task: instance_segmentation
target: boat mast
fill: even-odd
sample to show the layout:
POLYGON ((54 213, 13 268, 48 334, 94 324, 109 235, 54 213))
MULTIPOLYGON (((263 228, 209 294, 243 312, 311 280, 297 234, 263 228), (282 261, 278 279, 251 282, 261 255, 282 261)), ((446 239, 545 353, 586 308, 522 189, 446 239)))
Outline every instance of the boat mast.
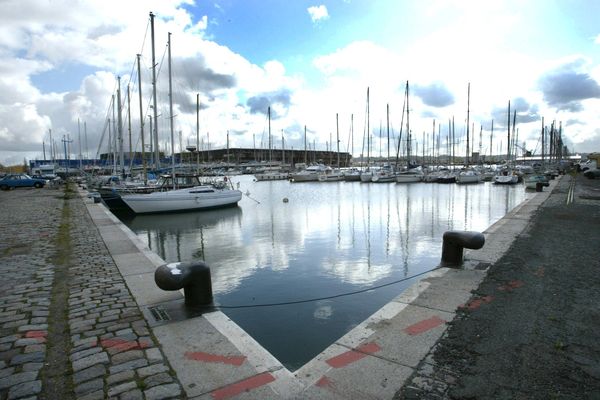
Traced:
POLYGON ((508 102, 508 114, 507 119, 508 117, 507 124, 508 125, 507 130, 508 145, 507 148, 507 164, 510 160, 510 99, 508 102))
POLYGON ((127 107, 128 120, 129 152, 129 160, 130 172, 133 165, 133 161, 132 140, 131 119, 131 112, 130 91, 130 86, 128 83, 127 88, 127 97, 128 109, 127 107))
POLYGON ((339 137, 339 126, 338 113, 336 113, 336 133, 337 151, 337 167, 339 170, 340 166, 340 159, 339 146, 340 142, 339 137))
MULTIPOLYGON (((82 169, 82 156, 81 137, 80 120, 78 117, 78 136, 79 154, 79 166, 80 172, 82 169)), ((45 159, 45 156, 44 157, 45 159)))
POLYGON ((176 187, 175 176, 175 158, 174 135, 173 111, 172 90, 172 80, 171 57, 171 34, 172 33, 168 32, 168 72, 169 80, 168 78, 169 88, 169 99, 170 125, 171 145, 172 171, 173 189, 177 188, 176 187))
POLYGON ((271 116, 270 105, 268 108, 268 136, 269 156, 269 167, 271 166, 272 160, 272 147, 271 128, 271 116))
POLYGON ((112 145, 113 168, 113 174, 116 175, 117 173, 117 137, 118 135, 115 120, 115 96, 113 93, 112 98, 112 141, 111 145, 112 145))
POLYGON ((157 120, 158 116, 157 107, 156 80, 156 70, 155 51, 154 28, 154 14, 150 11, 151 39, 152 61, 152 76, 153 98, 153 117, 154 125, 153 129, 154 145, 154 167, 157 172, 160 168, 160 155, 158 143, 158 125, 157 120))
POLYGON ((117 131, 118 133, 119 165, 122 178, 126 177, 125 176, 124 162, 123 141, 123 134, 122 125, 123 123, 122 118, 121 95, 121 80, 119 75, 118 79, 117 98, 118 122, 117 131))
POLYGON ((144 124, 144 120, 142 100, 141 70, 140 63, 140 59, 141 55, 137 53, 138 84, 139 107, 140 119, 140 126, 141 148, 141 152, 143 171, 143 175, 144 185, 148 184, 147 183, 147 168, 145 154, 144 124))
POLYGON ((405 96, 404 96, 402 112, 400 128, 398 142, 396 157, 396 164, 395 166, 397 170, 398 168, 399 161, 399 157, 401 146, 402 137, 404 122, 404 117, 406 106, 406 101, 407 87, 405 90, 405 96))
POLYGON ((304 159, 305 167, 308 163, 307 154, 307 129, 305 124, 304 129, 304 159))
POLYGON ((406 148, 407 156, 407 169, 409 169, 410 165, 410 147, 411 145, 410 140, 411 134, 409 124, 409 83, 407 79, 406 88, 406 104, 407 122, 406 127, 407 125, 407 150, 406 148))
POLYGON ((493 145, 493 136, 494 120, 492 120, 491 125, 490 143, 490 161, 492 157, 493 145))
POLYGON ((387 103, 386 106, 386 120, 387 140, 387 162, 389 165, 390 159, 390 139, 389 120, 389 103, 387 103))
POLYGON ((371 167, 370 166, 370 118, 369 97, 369 90, 370 88, 368 86, 367 91, 367 168, 371 167))
POLYGON ((468 168, 469 164, 469 153, 470 149, 469 142, 469 131, 470 103, 470 81, 468 84, 468 93, 467 106, 467 110, 466 137, 467 135, 466 142, 466 165, 468 168))
POLYGON ((196 100, 196 143, 196 149, 197 155, 196 159, 197 165, 197 174, 199 174, 199 163, 200 165, 199 158, 200 153, 199 124, 199 111, 200 107, 199 98, 199 93, 197 93, 196 100))

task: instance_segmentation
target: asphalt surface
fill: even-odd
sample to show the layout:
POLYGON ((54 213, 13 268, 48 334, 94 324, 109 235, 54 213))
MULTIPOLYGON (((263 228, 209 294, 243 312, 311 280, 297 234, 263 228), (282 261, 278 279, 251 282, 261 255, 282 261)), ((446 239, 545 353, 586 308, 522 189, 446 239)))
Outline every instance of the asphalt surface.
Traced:
POLYGON ((580 174, 573 177, 569 175, 563 177, 548 199, 536 213, 525 232, 520 235, 505 255, 489 269, 487 276, 435 347, 395 398, 406 399, 600 399, 600 180, 589 180, 580 174))

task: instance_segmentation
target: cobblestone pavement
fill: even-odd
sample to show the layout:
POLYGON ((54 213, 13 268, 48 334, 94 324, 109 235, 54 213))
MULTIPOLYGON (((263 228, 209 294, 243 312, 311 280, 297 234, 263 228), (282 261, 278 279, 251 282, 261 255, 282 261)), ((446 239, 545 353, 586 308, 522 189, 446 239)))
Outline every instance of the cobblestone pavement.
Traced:
POLYGON ((74 193, 59 189, 45 188, 41 189, 23 189, 0 192, 0 327, 0 399, 152 399, 185 398, 184 392, 157 344, 89 216, 82 200, 74 193))
POLYGON ((598 248, 600 231, 600 180, 586 180, 580 173, 574 177, 565 176, 533 218, 529 227, 513 244, 509 251, 491 267, 486 278, 450 326, 444 336, 421 363, 395 399, 600 399, 600 345, 598 341, 600 289, 598 248))

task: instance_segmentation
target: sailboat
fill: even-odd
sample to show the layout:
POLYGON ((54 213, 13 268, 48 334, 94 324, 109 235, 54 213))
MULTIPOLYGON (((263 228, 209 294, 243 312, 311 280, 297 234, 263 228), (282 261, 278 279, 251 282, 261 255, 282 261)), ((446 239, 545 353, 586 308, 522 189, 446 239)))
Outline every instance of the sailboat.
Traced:
POLYGON ((466 143, 467 143, 466 154, 466 168, 460 171, 456 177, 456 183, 464 184, 467 183, 477 183, 481 182, 481 175, 478 171, 473 168, 469 167, 470 150, 469 145, 469 125, 470 103, 470 82, 468 85, 467 111, 466 134, 467 138, 466 143))
MULTIPOLYGON (((269 159, 269 166, 264 172, 260 173, 256 173, 254 176, 256 181, 266 181, 281 180, 285 180, 289 179, 289 173, 281 171, 280 167, 272 167, 272 147, 271 124, 271 116, 270 105, 268 108, 268 127, 269 159)), ((282 145, 282 151, 283 149, 283 143, 282 145)))
POLYGON ((337 152, 337 168, 333 169, 334 168, 328 168, 324 171, 318 175, 318 182, 336 182, 344 180, 344 174, 340 168, 339 137, 339 124, 338 115, 336 112, 336 130, 337 152))
MULTIPOLYGON (((369 105, 369 88, 367 88, 367 93, 366 116, 366 129, 365 134, 363 137, 363 144, 366 137, 367 145, 367 168, 361 172, 360 177, 360 181, 364 183, 371 182, 373 174, 373 172, 370 166, 370 123, 369 119, 370 117, 369 112, 370 114, 369 105)), ((362 153, 361 155, 361 162, 362 160, 362 153)), ((364 143, 363 146, 364 149, 364 143)))
MULTIPOLYGON (((213 183, 204 185, 181 189, 177 189, 161 192, 154 192, 146 194, 136 194, 122 195, 121 198, 125 204, 137 214, 153 213, 176 212, 192 210, 207 209, 230 206, 235 206, 241 200, 242 195, 241 191, 233 189, 232 183, 225 177, 223 181, 213 183)), ((175 175, 174 138, 172 94, 171 65, 171 33, 169 33, 168 40, 168 60, 169 82, 170 127, 172 155, 172 164, 173 178, 175 175)))
POLYGON ((411 137, 409 121, 409 83, 407 80, 406 85, 405 94, 405 98, 407 118, 406 124, 407 134, 406 150, 407 162, 406 170, 399 172, 396 176, 396 183, 408 183, 421 182, 424 175, 421 168, 411 168, 410 160, 411 154, 410 155, 411 143, 411 137))
MULTIPOLYGON (((504 168, 500 169, 498 173, 494 176, 493 181, 496 184, 514 184, 518 183, 518 175, 515 174, 510 166, 511 158, 511 145, 510 128, 511 130, 510 121, 510 99, 508 105, 508 122, 507 127, 508 145, 506 166, 504 168)), ((514 119, 516 121, 516 111, 514 119)), ((514 121, 513 126, 514 128, 514 121)))

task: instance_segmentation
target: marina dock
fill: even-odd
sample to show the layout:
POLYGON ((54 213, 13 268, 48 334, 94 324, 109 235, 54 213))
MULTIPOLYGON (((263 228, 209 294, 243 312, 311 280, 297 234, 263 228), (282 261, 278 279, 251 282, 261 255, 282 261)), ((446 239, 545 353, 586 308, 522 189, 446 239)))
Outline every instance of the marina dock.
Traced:
MULTIPOLYGON (((567 394, 566 398, 600 395, 599 357, 582 357, 577 347, 580 337, 590 355, 600 354, 600 344, 588 337, 600 328, 591 308, 595 303, 583 304, 584 298, 597 299, 600 287, 590 270, 598 271, 598 260, 590 258, 590 249, 599 243, 600 182, 578 176, 564 175, 520 205, 483 232, 487 241, 483 249, 466 252, 464 268, 436 268, 295 372, 290 371, 220 310, 185 309, 182 291, 161 291, 154 282, 154 270, 166 262, 147 248, 143 242, 102 204, 93 202, 85 190, 77 187, 15 190, 0 193, 3 216, 0 220, 0 358, 0 399, 159 399, 178 398, 201 399, 268 399, 449 398, 453 396, 494 396, 479 387, 484 380, 436 351, 442 349, 462 351, 479 343, 468 342, 471 332, 464 326, 503 321, 510 327, 508 315, 523 316, 515 311, 530 308, 524 323, 532 320, 535 310, 551 296, 554 303, 572 301, 572 291, 576 289, 582 312, 552 315, 558 322, 552 351, 544 352, 539 360, 573 358, 577 376, 560 381, 552 393, 567 394), (586 284, 562 290, 556 283, 543 281, 553 292, 537 289, 529 292, 533 279, 577 279, 579 271, 585 271, 586 284), (511 254, 521 242, 527 247, 531 236, 536 234, 536 250, 511 254), (504 301, 501 315, 487 314, 484 322, 477 320, 477 312, 492 310, 504 301), (548 265, 555 251, 569 256, 573 262, 556 257, 557 265, 548 265), (556 235, 555 240, 543 241, 538 235, 556 235), (455 335, 465 332, 465 341, 460 344, 455 335), (503 271, 514 271, 513 277, 497 275, 503 271), (529 274, 527 279, 518 276, 518 272, 529 274)), ((484 360, 473 354, 475 366, 490 365, 495 353, 490 349, 484 360)), ((522 388, 503 388, 509 394, 527 394, 522 388)), ((499 331, 487 330, 482 340, 492 340, 499 331)), ((517 351, 516 346, 496 350, 517 351)))

